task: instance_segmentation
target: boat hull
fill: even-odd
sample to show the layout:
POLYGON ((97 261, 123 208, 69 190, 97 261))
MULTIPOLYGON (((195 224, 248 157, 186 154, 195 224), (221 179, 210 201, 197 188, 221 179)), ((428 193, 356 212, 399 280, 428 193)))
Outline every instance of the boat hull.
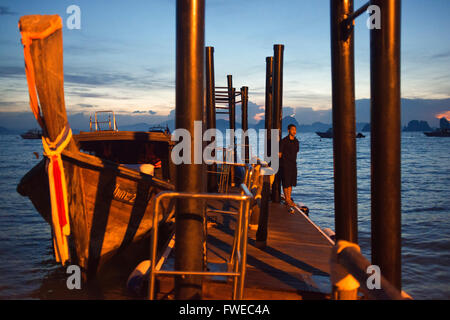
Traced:
MULTIPOLYGON (((67 182, 67 187, 71 233, 69 237, 69 247, 71 255, 70 263, 79 265, 88 278, 96 274, 108 261, 148 236, 152 226, 153 212, 151 199, 158 193, 165 190, 173 190, 173 185, 166 182, 124 167, 116 163, 104 160, 87 154, 64 151, 62 156, 67 182)), ((29 197, 37 210, 47 222, 51 225, 51 211, 48 179, 45 167, 45 159, 24 176, 18 186, 18 192, 23 195, 29 197)), ((166 202, 166 209, 159 219, 160 222, 170 211, 166 202)))
POLYGON ((316 132, 317 135, 322 138, 333 138, 333 133, 325 132, 316 132))
POLYGON ((24 139, 41 139, 41 136, 35 135, 21 134, 21 137, 24 139))
MULTIPOLYGON (((316 132, 317 135, 321 138, 333 138, 333 133, 331 132, 316 132)), ((365 138, 365 135, 364 135, 360 133, 359 133, 354 137, 358 139, 361 138, 365 138)))
POLYGON ((424 132, 425 135, 429 137, 450 137, 450 131, 439 131, 441 132, 437 131, 439 132, 424 132))

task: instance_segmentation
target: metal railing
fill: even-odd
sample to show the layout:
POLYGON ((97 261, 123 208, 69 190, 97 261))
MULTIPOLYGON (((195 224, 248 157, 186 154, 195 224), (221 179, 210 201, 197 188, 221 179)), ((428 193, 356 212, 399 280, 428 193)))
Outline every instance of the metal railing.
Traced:
POLYGON ((107 110, 105 111, 99 111, 95 112, 94 119, 94 121, 92 121, 92 115, 90 118, 90 131, 93 131, 93 122, 95 126, 95 131, 118 131, 114 111, 107 110), (104 113, 108 114, 108 120, 104 121, 99 121, 98 116, 99 113, 104 113), (107 124, 109 128, 105 129, 102 129, 102 124, 107 124))
MULTIPOLYGON (((248 181, 248 176, 251 172, 248 170, 255 167, 248 163, 230 162, 226 159, 235 159, 234 153, 235 151, 231 148, 222 148, 222 160, 205 160, 205 164, 210 165, 216 165, 217 171, 213 170, 208 170, 207 173, 210 174, 216 174, 219 176, 218 189, 218 193, 228 193, 229 189, 231 169, 233 167, 242 167, 246 170, 243 184, 249 186, 248 181)), ((259 159, 255 163, 260 164, 262 163, 259 159)), ((241 147, 244 145, 236 145, 241 147)))
MULTIPOLYGON (((155 281, 156 275, 188 275, 211 276, 224 276, 233 277, 233 290, 232 299, 242 299, 243 297, 245 276, 246 272, 247 246, 248 228, 249 214, 251 202, 254 197, 245 184, 241 184, 241 194, 188 193, 165 191, 158 194, 154 200, 154 209, 153 224, 151 240, 151 261, 149 285, 149 299, 153 300, 155 296, 155 281), (227 272, 193 271, 189 271, 179 270, 175 271, 165 270, 157 270, 155 262, 156 261, 158 237, 158 220, 160 208, 160 204, 163 199, 183 199, 183 198, 207 200, 232 200, 240 202, 239 212, 212 210, 207 212, 214 212, 226 214, 238 215, 237 224, 235 231, 232 251, 230 261, 233 271, 227 272)), ((250 168, 248 175, 250 178, 250 168)))

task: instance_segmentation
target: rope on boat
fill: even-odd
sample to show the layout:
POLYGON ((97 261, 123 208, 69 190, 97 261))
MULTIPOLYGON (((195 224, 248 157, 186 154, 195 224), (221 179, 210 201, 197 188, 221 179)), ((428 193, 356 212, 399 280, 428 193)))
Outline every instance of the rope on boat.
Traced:
MULTIPOLYGON (((42 141, 45 156, 47 156, 49 160, 47 168, 49 183, 52 216, 53 234, 53 241, 56 261, 64 264, 70 259, 69 254, 68 237, 70 234, 70 227, 68 211, 68 205, 67 188, 63 164, 61 157, 61 153, 67 146, 71 140, 72 134, 71 128, 66 125, 54 142, 43 136, 42 141)), ((25 68, 30 100, 30 106, 33 113, 40 126, 45 129, 44 121, 41 115, 38 100, 35 78, 35 73, 31 53, 31 45, 33 40, 44 39, 51 35, 58 30, 62 28, 62 20, 60 18, 56 20, 51 20, 50 26, 42 32, 27 32, 21 30, 22 42, 24 49, 25 68)))

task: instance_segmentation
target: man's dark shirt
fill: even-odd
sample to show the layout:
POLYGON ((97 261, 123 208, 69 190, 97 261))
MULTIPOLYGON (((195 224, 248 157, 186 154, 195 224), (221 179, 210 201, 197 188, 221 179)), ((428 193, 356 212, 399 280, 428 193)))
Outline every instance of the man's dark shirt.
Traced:
POLYGON ((282 153, 281 160, 281 165, 284 167, 291 167, 296 168, 296 162, 297 154, 299 151, 299 142, 295 137, 291 140, 288 135, 280 141, 280 150, 278 150, 282 153))

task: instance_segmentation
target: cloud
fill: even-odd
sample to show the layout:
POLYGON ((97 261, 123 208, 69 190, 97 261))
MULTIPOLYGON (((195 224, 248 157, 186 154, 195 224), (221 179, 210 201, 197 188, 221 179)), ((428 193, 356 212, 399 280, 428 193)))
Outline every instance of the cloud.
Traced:
POLYGON ((16 12, 11 11, 9 8, 9 7, 4 6, 0 6, 0 15, 18 15, 18 13, 16 12))
MULTIPOLYGON (((450 116, 450 99, 402 99, 402 125, 406 125, 410 120, 424 120, 428 122, 430 126, 439 127, 439 121, 436 116, 450 116)), ((168 116, 155 114, 155 111, 144 111, 137 113, 116 113, 119 128, 139 123, 154 125, 173 120, 175 115, 175 109, 172 108, 168 116)), ((0 112, 0 126, 10 129, 25 130, 32 128, 37 127, 37 123, 31 111, 25 112, 0 112)), ((331 123, 331 110, 315 110, 311 108, 303 107, 294 108, 288 107, 284 107, 287 113, 282 115, 294 115, 297 120, 301 125, 315 123, 313 122, 331 123)), ((68 119, 70 124, 73 129, 89 130, 89 115, 79 111, 76 113, 68 113, 68 119)), ((356 101, 356 122, 370 122, 370 99, 362 99, 356 101)), ((258 111, 249 116, 249 121, 251 118, 256 122, 254 118, 259 113, 262 121, 264 115, 261 111, 260 106, 253 104, 252 110, 258 111)), ((77 104, 78 107, 89 109, 95 105, 83 104, 77 104)), ((8 104, 10 102, 0 101, 0 106, 8 104)), ((236 117, 236 122, 240 123, 240 117, 236 117)))
MULTIPOLYGON (((265 113, 261 111, 264 110, 264 106, 259 105, 251 101, 248 101, 248 120, 249 124, 256 123, 257 123, 259 118, 263 119, 264 114, 265 113), (261 116, 257 116, 257 114, 262 114, 262 118, 261 116)), ((236 121, 237 123, 241 123, 242 119, 241 110, 241 105, 240 103, 236 105, 236 121)), ((217 115, 218 120, 219 119, 224 119, 228 120, 228 115, 217 115)))
POLYGON ((150 90, 165 89, 175 89, 175 80, 167 77, 167 73, 165 68, 160 68, 148 69, 148 68, 143 71, 122 73, 118 71, 110 72, 105 72, 101 70, 94 70, 90 69, 86 71, 81 72, 78 70, 69 70, 65 72, 64 77, 65 83, 70 84, 94 86, 98 87, 103 86, 114 87, 119 86, 123 87, 127 86, 135 88, 150 90))
POLYGON ((88 104, 78 104, 77 106, 81 107, 82 108, 93 108, 97 107, 96 105, 88 104))
POLYGON ((436 59, 449 58, 450 56, 450 51, 445 51, 447 52, 443 52, 436 54, 432 55, 431 57, 432 59, 436 59))
POLYGON ((134 114, 147 114, 154 115, 158 113, 152 110, 144 111, 137 110, 132 112, 134 114))
POLYGON ((75 74, 69 74, 65 73, 64 78, 65 82, 74 84, 78 84, 98 86, 106 85, 119 84, 123 84, 128 82, 132 82, 136 79, 127 75, 120 74, 116 73, 108 74, 89 74, 85 75, 75 74))
POLYGON ((0 77, 3 78, 8 78, 18 76, 25 76, 25 70, 23 66, 22 67, 14 66, 0 66, 0 77))
MULTIPOLYGON (((331 110, 314 110, 313 108, 305 107, 297 107, 299 108, 295 108, 295 117, 297 121, 301 124, 310 124, 316 122, 330 123, 331 121, 331 110)), ((283 112, 283 116, 287 116, 284 114, 283 112)))
MULTIPOLYGON (((102 87, 128 86, 136 88, 155 89, 171 89, 175 88, 175 79, 165 78, 165 74, 162 70, 156 69, 151 71, 147 70, 146 71, 145 75, 137 73, 105 72, 93 70, 80 73, 81 72, 73 72, 69 71, 64 73, 64 80, 65 84, 83 86, 102 87), (160 72, 159 76, 156 72, 160 72), (151 76, 147 75, 151 72, 151 76)), ((6 78, 25 77, 25 71, 24 66, 0 66, 0 78, 6 78)))
MULTIPOLYGON (((430 126, 439 127, 439 121, 436 117, 436 115, 450 111, 450 99, 413 99, 401 98, 401 121, 402 125, 406 125, 410 120, 423 120, 428 122, 430 126)), ((356 122, 370 122, 370 99, 362 99, 356 101, 356 122)))
POLYGON ((450 120, 450 110, 440 113, 436 114, 435 117, 436 119, 440 119, 444 117, 448 120, 450 120))
POLYGON ((264 119, 265 113, 266 112, 261 112, 263 113, 258 113, 253 116, 253 119, 258 122, 263 119, 264 119))

